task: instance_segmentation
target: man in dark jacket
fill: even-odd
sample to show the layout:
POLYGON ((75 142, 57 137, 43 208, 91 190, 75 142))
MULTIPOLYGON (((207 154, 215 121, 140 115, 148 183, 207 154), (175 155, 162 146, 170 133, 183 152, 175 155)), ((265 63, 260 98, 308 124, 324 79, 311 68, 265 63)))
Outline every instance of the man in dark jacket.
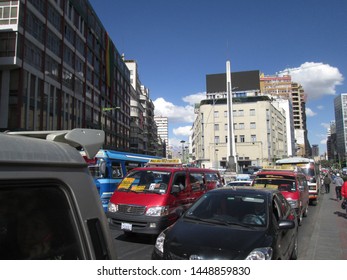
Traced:
POLYGON ((327 173, 324 178, 323 182, 325 187, 325 193, 329 193, 330 191, 330 184, 332 181, 331 182, 331 178, 329 174, 330 173, 327 173))

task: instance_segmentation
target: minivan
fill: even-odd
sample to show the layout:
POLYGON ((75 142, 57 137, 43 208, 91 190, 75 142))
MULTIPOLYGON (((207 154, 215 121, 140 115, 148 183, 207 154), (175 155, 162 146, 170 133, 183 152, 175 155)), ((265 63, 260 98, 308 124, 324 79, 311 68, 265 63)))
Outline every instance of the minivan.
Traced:
POLYGON ((308 213, 309 199, 309 188, 307 178, 304 173, 299 167, 285 166, 276 166, 274 167, 264 168, 262 171, 258 172, 253 182, 253 186, 257 188, 266 188, 277 189, 282 192, 283 195, 287 200, 292 207, 296 210, 298 219, 298 224, 301 225, 302 223, 303 217, 306 217, 308 213))
POLYGON ((185 167, 159 166, 151 167, 135 168, 122 180, 112 196, 106 213, 109 223, 111 229, 116 229, 123 230, 125 234, 138 233, 156 235, 168 226, 174 223, 181 215, 188 208, 203 194, 211 189, 217 188, 223 185, 222 179, 218 171, 209 169, 185 167))

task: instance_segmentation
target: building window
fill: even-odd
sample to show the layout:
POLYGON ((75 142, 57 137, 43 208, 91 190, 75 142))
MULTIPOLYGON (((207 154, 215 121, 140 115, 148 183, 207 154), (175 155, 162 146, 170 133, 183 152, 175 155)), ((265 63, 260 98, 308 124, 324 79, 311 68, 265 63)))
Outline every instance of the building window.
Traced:
POLYGON ((218 111, 214 111, 214 118, 218 118, 219 116, 219 112, 218 111))
POLYGON ((251 135, 251 142, 256 142, 257 141, 256 136, 257 135, 251 135))
POLYGON ((239 129, 241 130, 245 129, 245 127, 244 123, 239 123, 239 129))
POLYGON ((250 129, 256 129, 256 123, 255 122, 251 122, 250 125, 250 129))
POLYGON ((244 135, 240 135, 240 142, 243 143, 245 142, 245 136, 244 135))
POLYGON ((256 114, 255 113, 255 109, 250 109, 250 116, 255 116, 256 114))
POLYGON ((219 131, 219 124, 214 124, 214 129, 215 131, 219 131))
POLYGON ((214 139, 214 143, 218 144, 220 141, 220 140, 219 136, 215 136, 214 139))
POLYGON ((244 116, 244 110, 239 110, 238 112, 238 116, 244 116))

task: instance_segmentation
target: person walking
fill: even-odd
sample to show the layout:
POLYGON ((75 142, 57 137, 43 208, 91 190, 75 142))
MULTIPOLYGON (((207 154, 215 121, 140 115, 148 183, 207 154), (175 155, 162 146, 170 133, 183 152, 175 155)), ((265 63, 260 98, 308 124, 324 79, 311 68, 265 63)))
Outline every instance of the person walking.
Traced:
POLYGON ((324 178, 323 181, 325 188, 325 193, 329 193, 330 191, 330 184, 332 181, 330 176, 329 173, 327 173, 324 178))
POLYGON ((344 181, 341 177, 339 173, 338 174, 337 172, 336 177, 334 181, 337 201, 342 199, 341 192, 342 185, 344 184, 344 181))
POLYGON ((346 218, 347 216, 347 208, 346 206, 347 202, 346 204, 347 200, 347 181, 345 181, 342 186, 341 189, 341 194, 343 198, 344 199, 342 203, 344 203, 345 207, 346 208, 341 207, 346 210, 346 218))

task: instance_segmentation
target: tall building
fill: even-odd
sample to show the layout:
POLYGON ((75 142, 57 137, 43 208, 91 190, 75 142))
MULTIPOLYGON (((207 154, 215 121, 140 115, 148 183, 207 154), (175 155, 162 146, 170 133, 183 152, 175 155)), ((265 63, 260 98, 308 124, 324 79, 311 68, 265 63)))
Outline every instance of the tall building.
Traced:
POLYGON ((131 97, 134 93, 130 81, 130 72, 118 51, 89 2, 85 0, 50 0, 44 1, 30 0, 0 1, 0 83, 1 87, 0 96, 0 130, 59 130, 79 127, 103 129, 106 135, 104 148, 130 151, 130 137, 131 97))
MULTIPOLYGON (((240 172, 246 172, 250 170, 255 166, 262 166, 274 164, 275 160, 284 157, 287 153, 287 132, 285 111, 279 106, 272 104, 272 100, 267 96, 260 96, 259 71, 247 71, 231 73, 232 87, 232 113, 236 160, 236 169, 240 172)), ((226 87, 226 74, 216 74, 214 75, 207 75, 207 92, 206 99, 201 101, 195 108, 196 118, 193 125, 193 132, 191 138, 193 159, 198 165, 213 168, 229 168, 227 154, 229 144, 228 121, 229 116, 228 109, 226 87)))
POLYGON ((157 126, 158 131, 158 135, 165 144, 165 157, 168 157, 169 153, 169 142, 168 123, 168 119, 167 117, 159 116, 154 116, 154 120, 157 126))
POLYGON ((291 76, 287 74, 282 73, 279 75, 267 75, 261 74, 260 79, 260 84, 261 92, 270 96, 278 100, 288 100, 291 102, 290 109, 293 113, 290 113, 292 120, 287 120, 287 123, 291 126, 287 126, 288 130, 288 143, 291 143, 288 148, 288 156, 295 156, 295 155, 307 157, 312 156, 311 148, 308 139, 308 135, 306 123, 306 114, 305 110, 306 102, 306 96, 301 85, 292 81, 291 76))
POLYGON ((0 59, 1 70, 0 125, 1 129, 18 130, 51 130, 70 129, 75 127, 98 128, 104 129, 106 134, 105 146, 125 150, 129 148, 130 118, 130 87, 129 72, 115 46, 88 1, 84 0, 37 1, 33 0, 21 1, 0 1, 0 11, 10 11, 1 14, 0 31, 1 44, 0 59))
POLYGON ((334 103, 335 119, 336 131, 336 150, 338 161, 341 163, 345 161, 347 156, 346 152, 347 150, 347 132, 346 134, 347 128, 347 93, 342 93, 342 94, 336 97, 335 96, 334 103))

